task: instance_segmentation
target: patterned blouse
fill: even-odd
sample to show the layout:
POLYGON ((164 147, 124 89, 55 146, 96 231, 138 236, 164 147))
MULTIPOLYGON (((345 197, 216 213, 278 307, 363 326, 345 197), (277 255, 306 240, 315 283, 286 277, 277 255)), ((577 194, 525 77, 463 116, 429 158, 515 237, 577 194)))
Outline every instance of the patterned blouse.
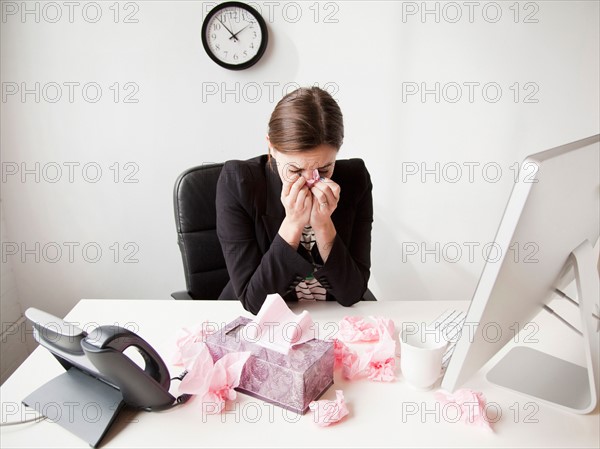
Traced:
MULTIPOLYGON (((309 275, 296 286, 296 293, 299 300, 326 300, 326 290, 313 275, 309 275)), ((314 231, 310 225, 306 225, 303 230, 300 242, 309 253, 310 254, 316 242, 314 231)), ((315 271, 321 267, 321 265, 317 264, 313 261, 313 271, 315 271)))

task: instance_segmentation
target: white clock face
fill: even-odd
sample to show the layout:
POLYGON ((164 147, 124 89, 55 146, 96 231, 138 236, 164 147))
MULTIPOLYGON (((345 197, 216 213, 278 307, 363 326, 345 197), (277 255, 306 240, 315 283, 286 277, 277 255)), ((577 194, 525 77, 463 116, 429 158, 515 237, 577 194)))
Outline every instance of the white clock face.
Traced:
POLYGON ((237 65, 243 64, 249 61, 257 55, 261 46, 262 38, 261 29, 255 17, 246 10, 234 6, 230 6, 222 9, 209 19, 205 37, 209 47, 214 56, 226 64, 237 65))

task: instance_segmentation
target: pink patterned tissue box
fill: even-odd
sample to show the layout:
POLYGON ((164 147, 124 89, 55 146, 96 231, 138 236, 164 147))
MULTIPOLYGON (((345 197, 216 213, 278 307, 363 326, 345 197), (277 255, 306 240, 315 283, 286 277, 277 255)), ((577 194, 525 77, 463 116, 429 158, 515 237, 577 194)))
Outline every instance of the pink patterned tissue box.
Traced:
POLYGON ((308 412, 310 402, 316 400, 333 384, 334 352, 333 342, 314 339, 292 347, 286 355, 251 342, 249 338, 245 339, 244 327, 253 320, 243 317, 238 317, 214 334, 207 336, 205 342, 215 362, 229 352, 250 351, 251 355, 245 365, 241 375, 238 391, 301 414, 308 412))

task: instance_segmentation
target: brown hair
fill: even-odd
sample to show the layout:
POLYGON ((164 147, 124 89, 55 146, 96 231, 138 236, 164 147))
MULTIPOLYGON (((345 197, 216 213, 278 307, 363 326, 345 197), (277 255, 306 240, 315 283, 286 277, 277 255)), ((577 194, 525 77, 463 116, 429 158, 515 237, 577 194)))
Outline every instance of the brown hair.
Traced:
POLYGON ((284 153, 305 151, 316 147, 322 144, 327 144, 339 150, 343 142, 344 132, 342 113, 336 101, 328 92, 318 87, 300 88, 284 96, 277 104, 271 115, 268 126, 269 140, 275 149, 284 153))

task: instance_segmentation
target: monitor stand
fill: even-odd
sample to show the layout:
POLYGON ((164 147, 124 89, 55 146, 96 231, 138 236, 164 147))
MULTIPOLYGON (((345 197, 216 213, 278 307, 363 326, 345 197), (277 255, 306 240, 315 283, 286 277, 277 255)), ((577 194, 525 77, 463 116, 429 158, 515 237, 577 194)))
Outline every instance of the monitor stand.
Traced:
POLYGON ((487 379, 494 384, 513 390, 559 407, 564 410, 581 414, 591 413, 596 407, 599 388, 599 342, 598 323, 593 316, 593 306, 600 296, 599 277, 597 263, 594 259, 594 253, 591 243, 586 240, 571 252, 565 268, 573 267, 576 281, 581 316, 583 340, 587 368, 566 361, 527 347, 516 347, 510 350, 506 356, 488 372, 487 379))

